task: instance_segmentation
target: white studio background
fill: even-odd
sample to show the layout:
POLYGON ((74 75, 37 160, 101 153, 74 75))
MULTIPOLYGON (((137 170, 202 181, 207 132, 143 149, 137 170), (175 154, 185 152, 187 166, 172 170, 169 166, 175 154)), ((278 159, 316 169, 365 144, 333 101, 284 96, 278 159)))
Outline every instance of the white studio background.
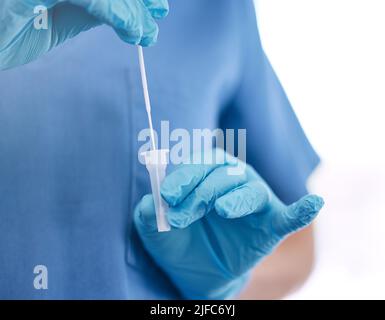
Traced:
POLYGON ((324 161, 310 181, 310 190, 324 196, 326 204, 316 224, 317 249, 315 270, 304 287, 289 297, 295 299, 354 299, 385 298, 385 0, 257 0, 257 9, 262 40, 266 51, 310 139, 324 161))

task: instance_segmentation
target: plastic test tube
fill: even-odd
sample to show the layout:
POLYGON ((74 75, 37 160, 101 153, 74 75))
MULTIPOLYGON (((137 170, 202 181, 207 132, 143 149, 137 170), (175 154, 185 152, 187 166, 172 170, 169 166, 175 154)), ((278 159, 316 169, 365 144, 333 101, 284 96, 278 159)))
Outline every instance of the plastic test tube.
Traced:
POLYGON ((152 150, 141 154, 144 159, 150 178, 156 213, 156 218, 157 222, 158 232, 165 232, 170 231, 171 228, 169 224, 167 219, 166 214, 169 208, 167 204, 163 199, 160 192, 160 186, 166 175, 166 171, 168 163, 169 150, 162 150, 152 150))
POLYGON ((151 145, 152 150, 141 154, 144 159, 150 178, 156 213, 158 232, 163 232, 170 231, 171 228, 166 217, 166 213, 168 210, 168 206, 161 196, 160 189, 161 184, 165 177, 168 161, 169 150, 160 150, 156 149, 152 119, 151 112, 151 105, 149 93, 143 51, 142 46, 138 46, 138 51, 140 70, 142 81, 143 90, 146 110, 148 118, 149 127, 150 131, 151 145))

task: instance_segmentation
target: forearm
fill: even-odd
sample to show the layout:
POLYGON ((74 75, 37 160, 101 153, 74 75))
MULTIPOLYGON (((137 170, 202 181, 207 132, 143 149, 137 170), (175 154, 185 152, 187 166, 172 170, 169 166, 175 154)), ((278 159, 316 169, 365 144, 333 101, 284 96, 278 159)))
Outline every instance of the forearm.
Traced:
POLYGON ((245 289, 239 297, 239 299, 280 299, 296 289, 304 283, 310 274, 313 266, 314 258, 314 240, 312 226, 299 232, 291 236, 283 242, 277 250, 269 257, 256 267, 248 284, 245 289))

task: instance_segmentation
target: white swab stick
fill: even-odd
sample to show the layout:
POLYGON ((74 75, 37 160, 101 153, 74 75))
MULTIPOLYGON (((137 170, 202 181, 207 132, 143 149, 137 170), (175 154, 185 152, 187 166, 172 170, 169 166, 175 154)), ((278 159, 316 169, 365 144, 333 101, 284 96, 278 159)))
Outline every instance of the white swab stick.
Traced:
POLYGON ((145 103, 149 126, 152 151, 147 152, 143 154, 150 177, 151 187, 154 199, 158 232, 166 232, 172 230, 167 220, 166 213, 168 210, 168 205, 162 198, 160 190, 162 181, 165 179, 166 173, 168 150, 156 150, 155 137, 153 126, 151 111, 151 104, 149 94, 143 51, 142 47, 138 45, 139 62, 145 103))
POLYGON ((156 150, 155 138, 152 119, 151 108, 151 103, 149 94, 147 78, 145 64, 144 59, 143 48, 140 46, 138 46, 139 63, 143 89, 145 104, 148 120, 150 132, 150 135, 152 150, 156 150))

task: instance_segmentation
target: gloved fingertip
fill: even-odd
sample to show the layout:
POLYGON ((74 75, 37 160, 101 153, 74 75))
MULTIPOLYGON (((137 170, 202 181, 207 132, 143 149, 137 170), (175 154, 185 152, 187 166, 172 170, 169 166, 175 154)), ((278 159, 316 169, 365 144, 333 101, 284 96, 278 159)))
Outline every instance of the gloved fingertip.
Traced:
POLYGON ((155 45, 157 41, 158 40, 152 37, 145 37, 147 38, 143 38, 140 42, 139 45, 143 47, 150 47, 155 45))
POLYGON ((229 209, 229 204, 226 197, 222 197, 218 199, 217 199, 214 206, 216 211, 218 215, 224 218, 231 218, 232 214, 232 211, 230 207, 229 209))
POLYGON ((159 8, 151 10, 151 14, 153 18, 157 19, 161 19, 165 18, 168 14, 169 13, 169 9, 167 8, 159 8))
POLYGON ((324 205, 324 199, 316 195, 307 195, 294 204, 289 207, 293 210, 294 215, 300 222, 302 226, 306 226, 312 222, 324 205))
POLYGON ((141 41, 141 39, 140 37, 136 37, 130 36, 121 32, 117 32, 118 35, 121 40, 129 44, 134 45, 139 45, 141 41))
POLYGON ((155 45, 158 39, 159 29, 158 25, 155 22, 152 26, 146 29, 144 30, 146 30, 143 34, 142 38, 140 41, 140 45, 144 47, 149 47, 155 45))
POLYGON ((166 202, 167 202, 169 206, 175 206, 177 205, 179 201, 178 202, 179 197, 177 191, 175 190, 171 190, 166 187, 161 186, 161 195, 166 202))

